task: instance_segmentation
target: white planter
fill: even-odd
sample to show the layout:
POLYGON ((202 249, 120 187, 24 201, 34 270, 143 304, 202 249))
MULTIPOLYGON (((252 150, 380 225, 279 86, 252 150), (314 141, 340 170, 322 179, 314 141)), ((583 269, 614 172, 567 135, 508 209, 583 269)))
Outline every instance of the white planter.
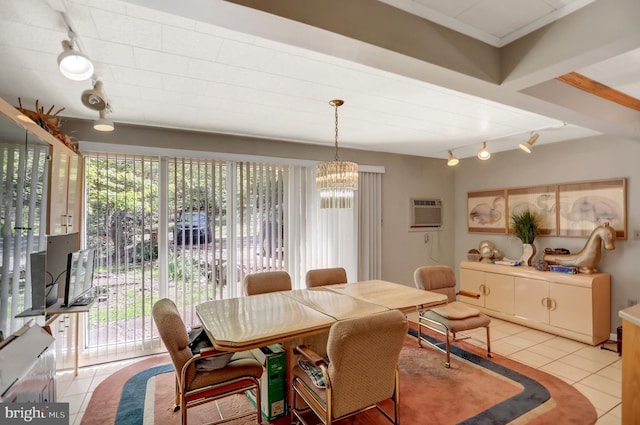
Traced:
POLYGON ((536 253, 536 248, 534 244, 523 244, 523 253, 519 261, 522 264, 530 266, 532 265, 532 260, 536 253))

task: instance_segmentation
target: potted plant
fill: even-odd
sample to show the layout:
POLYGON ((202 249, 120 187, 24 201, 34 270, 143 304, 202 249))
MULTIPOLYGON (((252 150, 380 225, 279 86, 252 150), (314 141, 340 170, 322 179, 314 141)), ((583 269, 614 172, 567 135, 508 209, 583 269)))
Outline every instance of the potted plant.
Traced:
POLYGON ((511 217, 510 229, 513 234, 520 239, 523 245, 523 255, 519 260, 530 266, 531 265, 531 261, 536 252, 535 245, 533 245, 535 238, 540 232, 540 219, 532 210, 527 209, 521 212, 512 214, 511 217))

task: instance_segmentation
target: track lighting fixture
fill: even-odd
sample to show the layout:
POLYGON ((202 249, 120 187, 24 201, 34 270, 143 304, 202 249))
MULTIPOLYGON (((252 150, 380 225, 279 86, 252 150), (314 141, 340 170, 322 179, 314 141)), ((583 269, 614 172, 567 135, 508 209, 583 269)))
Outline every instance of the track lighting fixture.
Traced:
POLYGON ((76 81, 83 81, 92 77, 94 73, 94 67, 91 61, 88 57, 78 50, 75 50, 73 46, 76 38, 75 33, 69 30, 69 40, 63 40, 62 42, 63 52, 59 54, 57 60, 60 72, 68 79, 76 81))
POLYGON ((448 158, 447 165, 451 167, 456 165, 459 163, 459 159, 454 156, 451 150, 448 150, 448 158))
POLYGON ((524 143, 519 143, 519 148, 527 153, 531 153, 531 148, 535 142, 536 142, 539 137, 539 133, 533 133, 528 141, 524 143))
POLYGON ((81 98, 82 103, 88 108, 97 111, 101 111, 107 108, 107 102, 106 97, 103 92, 103 85, 101 81, 97 80, 94 84, 93 88, 83 91, 81 98))
POLYGON ((110 120, 106 118, 106 109, 99 111, 99 119, 94 121, 93 128, 98 131, 107 132, 113 131, 115 127, 114 128, 114 123, 110 120))
POLYGON ((487 142, 485 141, 484 140, 482 149, 477 153, 477 157, 481 160, 486 160, 490 158, 491 156, 490 152, 488 151, 486 146, 487 142))

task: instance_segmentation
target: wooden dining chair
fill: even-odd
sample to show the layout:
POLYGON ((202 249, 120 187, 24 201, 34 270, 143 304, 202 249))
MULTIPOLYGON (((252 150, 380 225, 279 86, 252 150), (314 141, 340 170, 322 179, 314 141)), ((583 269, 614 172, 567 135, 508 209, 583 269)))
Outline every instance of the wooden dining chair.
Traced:
POLYGON ((189 346, 189 336, 183 321, 173 301, 167 298, 156 301, 152 309, 152 315, 160 336, 170 355, 176 371, 176 403, 173 411, 181 409, 181 425, 187 425, 187 412, 188 408, 236 394, 242 394, 246 391, 256 391, 256 410, 243 413, 215 422, 215 424, 255 414, 257 423, 262 424, 260 392, 260 381, 263 371, 262 365, 248 352, 235 353, 228 360, 223 362, 214 370, 200 370, 199 362, 211 360, 215 357, 228 356, 228 352, 221 352, 212 347, 200 349, 199 354, 194 354, 189 346))
POLYGON ((285 271, 269 271, 267 272, 262 272, 249 274, 244 277, 243 282, 244 295, 253 295, 272 292, 290 290, 292 289, 291 276, 285 271))
POLYGON ((418 328, 418 345, 424 342, 446 353, 445 367, 449 368, 451 363, 450 348, 450 342, 467 338, 468 337, 459 338, 456 333, 484 327, 486 331, 487 356, 492 358, 490 339, 490 317, 482 313, 477 309, 457 300, 458 295, 476 298, 481 295, 464 291, 456 292, 456 279, 453 269, 449 266, 437 265, 435 266, 425 266, 417 268, 414 273, 414 283, 417 288, 444 294, 448 297, 448 303, 443 306, 438 306, 419 313, 418 328), (445 350, 422 336, 421 330, 423 326, 445 336, 445 350))
POLYGON ((307 271, 305 278, 306 287, 309 288, 320 286, 344 283, 347 283, 347 278, 346 269, 339 267, 334 268, 329 268, 315 269, 307 271))

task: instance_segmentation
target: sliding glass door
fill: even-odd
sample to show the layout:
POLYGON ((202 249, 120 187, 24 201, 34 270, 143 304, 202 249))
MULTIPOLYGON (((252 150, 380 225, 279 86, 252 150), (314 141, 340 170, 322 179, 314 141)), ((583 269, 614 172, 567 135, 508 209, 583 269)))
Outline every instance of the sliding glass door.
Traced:
POLYGON ((286 229, 285 186, 287 167, 268 164, 220 161, 185 158, 155 158, 110 154, 87 156, 85 161, 86 189, 86 246, 96 248, 97 265, 94 281, 99 293, 98 301, 89 314, 85 345, 89 352, 110 353, 158 347, 151 316, 152 303, 165 296, 176 301, 187 326, 199 325, 194 307, 204 301, 241 295, 241 282, 245 274, 259 271, 284 269, 286 257, 284 239, 286 229))

